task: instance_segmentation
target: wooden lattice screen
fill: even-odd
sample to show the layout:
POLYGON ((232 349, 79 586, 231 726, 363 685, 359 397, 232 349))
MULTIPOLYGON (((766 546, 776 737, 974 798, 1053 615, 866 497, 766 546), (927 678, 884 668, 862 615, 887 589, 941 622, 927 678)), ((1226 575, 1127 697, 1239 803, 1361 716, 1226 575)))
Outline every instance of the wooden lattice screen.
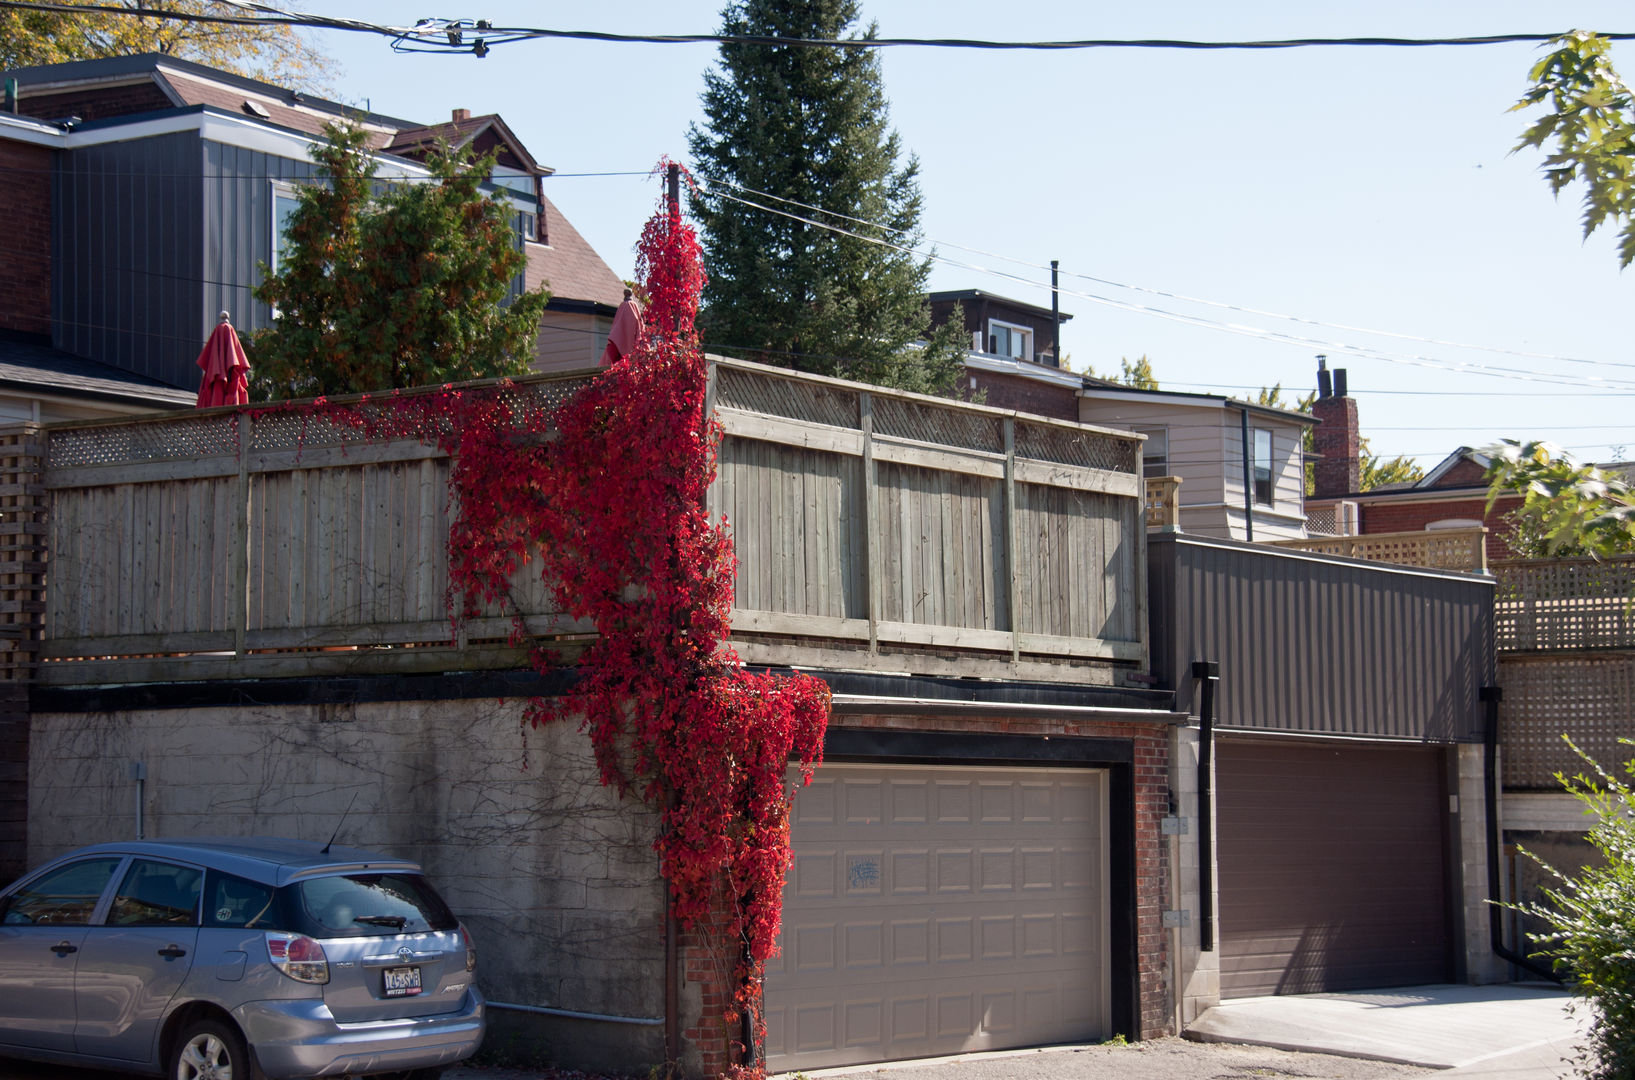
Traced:
POLYGON ((1618 742, 1635 736, 1635 557, 1511 561, 1496 563, 1496 639, 1499 651, 1499 680, 1504 692, 1501 719, 1505 787, 1513 789, 1560 790, 1555 773, 1576 774, 1585 767, 1562 738, 1563 734, 1609 769, 1635 756, 1635 748, 1618 742))
POLYGON ((1608 769, 1635 756, 1635 747, 1620 744, 1619 738, 1635 738, 1635 652, 1615 652, 1602 655, 1503 657, 1499 669, 1503 695, 1500 732, 1504 765, 1504 786, 1508 789, 1560 790, 1554 774, 1573 775, 1586 768, 1562 738, 1564 734, 1608 769))
POLYGON ((1597 648, 1635 648, 1635 555, 1614 558, 1505 561, 1492 566, 1496 582, 1496 639, 1500 652, 1597 648))
POLYGON ((38 430, 31 425, 0 428, 0 779, 0 880, 15 877, 26 868, 29 727, 28 688, 41 635, 45 567, 43 563, 44 503, 38 430))

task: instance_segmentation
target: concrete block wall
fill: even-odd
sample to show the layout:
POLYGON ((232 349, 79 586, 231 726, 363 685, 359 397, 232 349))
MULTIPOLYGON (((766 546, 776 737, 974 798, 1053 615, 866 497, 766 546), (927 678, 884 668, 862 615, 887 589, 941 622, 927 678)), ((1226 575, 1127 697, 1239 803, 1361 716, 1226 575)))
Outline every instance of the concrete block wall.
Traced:
MULTIPOLYGON (((1185 825, 1187 831, 1172 839, 1170 850, 1173 861, 1172 880, 1177 884, 1170 907, 1188 913, 1188 925, 1173 931, 1178 940, 1174 951, 1177 1023, 1179 1031, 1193 1023, 1204 1010, 1220 1003, 1220 955, 1218 945, 1206 952, 1201 949, 1203 921, 1201 857, 1200 780, 1199 772, 1201 731, 1196 725, 1172 730, 1170 789, 1175 797, 1175 813, 1185 825)), ((1218 875, 1211 874, 1211 910, 1219 911, 1218 875)))
POLYGON ((1478 985, 1509 981, 1509 967, 1492 952, 1488 862, 1489 852, 1486 813, 1487 805, 1483 746, 1479 744, 1462 744, 1454 748, 1457 807, 1455 823, 1460 871, 1458 885, 1462 911, 1464 966, 1465 981, 1478 985))
POLYGON ((32 865, 83 844, 134 836, 137 796, 130 765, 146 764, 143 814, 146 836, 271 835, 338 842, 418 859, 471 931, 479 953, 479 985, 490 999, 512 1005, 624 1019, 597 1020, 495 1008, 488 1046, 578 1068, 639 1071, 663 1061, 663 886, 652 845, 658 824, 655 812, 600 785, 589 740, 570 724, 524 730, 520 701, 459 701, 36 714, 31 722, 29 855, 32 865))

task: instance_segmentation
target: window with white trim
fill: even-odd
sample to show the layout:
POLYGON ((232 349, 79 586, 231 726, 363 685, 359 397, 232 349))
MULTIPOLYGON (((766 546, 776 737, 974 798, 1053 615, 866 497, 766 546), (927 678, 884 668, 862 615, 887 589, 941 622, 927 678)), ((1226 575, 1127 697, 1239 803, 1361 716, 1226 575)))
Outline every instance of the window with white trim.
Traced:
POLYGON ((281 258, 288 245, 287 235, 291 217, 299 206, 299 202, 294 185, 274 180, 272 187, 271 256, 269 263, 272 272, 276 274, 280 270, 281 258))
POLYGON ((1253 497, 1255 503, 1268 506, 1274 504, 1274 487, 1272 465, 1272 433, 1270 429, 1254 428, 1252 432, 1253 458, 1253 497))
POLYGON ((988 353, 1022 360, 1033 360, 1033 331, 1026 327, 990 318, 988 322, 988 353))
POLYGON ((1172 475, 1168 463, 1168 427, 1135 427, 1130 430, 1148 436, 1143 446, 1143 478, 1149 478, 1172 475))

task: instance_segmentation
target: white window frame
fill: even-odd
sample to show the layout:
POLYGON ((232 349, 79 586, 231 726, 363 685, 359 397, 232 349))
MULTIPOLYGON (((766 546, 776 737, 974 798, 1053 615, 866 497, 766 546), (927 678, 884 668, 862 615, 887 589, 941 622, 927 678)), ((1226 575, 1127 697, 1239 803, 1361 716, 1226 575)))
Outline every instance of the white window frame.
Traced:
POLYGON ((1169 426, 1165 426, 1132 426, 1131 431, 1148 436, 1147 440, 1143 445, 1143 478, 1176 475, 1170 465, 1169 426), (1163 447, 1163 453, 1155 458, 1148 450, 1156 444, 1163 447))
POLYGON ((1034 332, 1032 328, 1023 325, 1011 323, 998 319, 988 318, 987 337, 991 339, 997 336, 995 332, 996 328, 1005 330, 1008 334, 1020 336, 1023 346, 1023 350, 1020 356, 1004 351, 992 350, 990 354, 1008 358, 1029 361, 1034 359, 1034 332))
POLYGON ((286 200, 298 202, 297 185, 291 182, 282 180, 271 180, 270 216, 269 229, 270 229, 269 266, 273 274, 279 271, 279 254, 283 232, 279 213, 280 202, 286 200))
POLYGON ((1275 465, 1275 434, 1271 428, 1253 427, 1251 431, 1251 449, 1249 482, 1253 491, 1252 500, 1255 505, 1274 506, 1276 502, 1277 480, 1275 465), (1264 458, 1266 479, 1263 499, 1259 474, 1262 458, 1260 453, 1262 436, 1264 436, 1266 453, 1264 458))

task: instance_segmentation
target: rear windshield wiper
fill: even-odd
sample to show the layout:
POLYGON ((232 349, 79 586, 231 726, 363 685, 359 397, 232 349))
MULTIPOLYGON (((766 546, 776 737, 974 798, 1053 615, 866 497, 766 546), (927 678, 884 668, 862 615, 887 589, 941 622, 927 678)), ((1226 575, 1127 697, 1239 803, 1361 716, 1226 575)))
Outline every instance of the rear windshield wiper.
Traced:
POLYGON ((357 917, 352 920, 356 923, 361 923, 376 926, 388 926, 401 931, 408 919, 399 915, 367 915, 357 917))

